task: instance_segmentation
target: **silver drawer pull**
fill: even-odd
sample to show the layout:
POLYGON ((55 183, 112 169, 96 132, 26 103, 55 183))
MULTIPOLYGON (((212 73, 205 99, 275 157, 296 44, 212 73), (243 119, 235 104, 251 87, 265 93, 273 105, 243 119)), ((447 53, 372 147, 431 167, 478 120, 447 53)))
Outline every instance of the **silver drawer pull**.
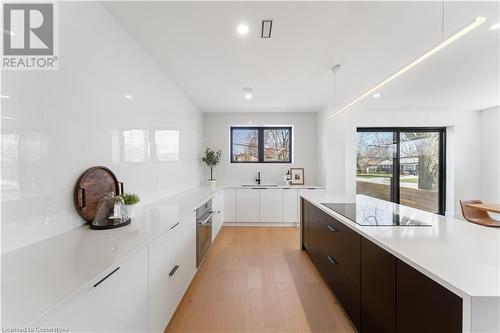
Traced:
POLYGON ((336 259, 331 256, 329 256, 327 257, 330 263, 333 264, 337 264, 336 259))
POLYGON ((115 269, 99 281, 95 284, 94 283, 93 287, 96 287, 113 274, 121 268, 119 267, 118 267, 115 269))
POLYGON ((169 272, 169 277, 173 277, 176 272, 179 268, 180 267, 179 265, 175 265, 173 269, 169 272))
POLYGON ((327 227, 329 230, 333 232, 337 232, 338 230, 332 226, 330 225, 327 226, 327 227))

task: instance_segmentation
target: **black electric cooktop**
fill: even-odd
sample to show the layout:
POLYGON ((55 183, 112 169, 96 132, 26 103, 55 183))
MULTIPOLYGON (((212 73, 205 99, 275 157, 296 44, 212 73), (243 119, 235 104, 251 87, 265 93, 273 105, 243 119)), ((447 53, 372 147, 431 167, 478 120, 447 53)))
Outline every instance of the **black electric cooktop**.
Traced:
POLYGON ((359 206, 354 203, 323 203, 321 204, 360 225, 367 226, 432 226, 432 224, 402 216, 392 211, 388 210, 379 209, 375 206, 359 206))

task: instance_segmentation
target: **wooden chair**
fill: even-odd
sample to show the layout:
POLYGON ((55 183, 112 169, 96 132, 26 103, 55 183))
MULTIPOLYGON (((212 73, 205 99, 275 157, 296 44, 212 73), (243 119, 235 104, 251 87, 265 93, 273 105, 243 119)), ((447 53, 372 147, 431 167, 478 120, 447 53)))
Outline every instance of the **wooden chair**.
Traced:
POLYGON ((500 227, 500 222, 492 218, 488 213, 488 212, 483 210, 472 207, 468 207, 467 205, 472 204, 480 204, 484 203, 480 200, 460 200, 461 209, 464 217, 469 222, 481 225, 492 227, 500 227))

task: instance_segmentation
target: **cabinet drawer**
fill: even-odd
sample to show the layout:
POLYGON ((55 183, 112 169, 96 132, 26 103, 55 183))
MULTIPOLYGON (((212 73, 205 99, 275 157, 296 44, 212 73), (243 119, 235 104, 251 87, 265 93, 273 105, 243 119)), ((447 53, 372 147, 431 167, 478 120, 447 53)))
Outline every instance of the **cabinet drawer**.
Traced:
POLYGON ((93 282, 85 292, 63 305, 57 311, 41 322, 40 327, 65 327, 71 332, 144 332, 148 330, 148 250, 144 248, 127 260, 114 268, 106 275, 93 282))
POLYGON ((307 216, 308 226, 308 240, 306 248, 315 266, 336 295, 340 303, 352 321, 359 330, 360 326, 360 280, 361 250, 361 236, 347 229, 320 209, 304 200, 303 203, 305 208, 308 212, 307 216))
POLYGON ((196 232, 195 213, 186 220, 181 222, 173 229, 153 241, 149 246, 149 319, 151 332, 163 332, 177 307, 196 271, 196 232))
POLYGON ((360 237, 358 233, 355 232, 341 222, 327 214, 321 211, 324 217, 321 220, 324 224, 326 228, 330 229, 331 232, 335 232, 336 236, 348 243, 355 241, 360 237))
POLYGON ((337 264, 337 268, 342 271, 348 280, 354 285, 360 287, 361 273, 360 261, 361 255, 361 236, 351 230, 340 222, 321 211, 320 212, 321 217, 320 219, 323 236, 324 247, 322 245, 323 255, 332 257, 337 264))
POLYGON ((344 274, 338 265, 331 264, 332 274, 332 278, 331 287, 334 293, 352 322, 359 331, 361 327, 361 301, 360 290, 359 286, 352 284, 348 277, 344 274))
POLYGON ((349 278, 331 256, 325 256, 321 257, 316 257, 312 259, 323 278, 329 285, 342 307, 358 330, 360 330, 361 316, 360 297, 360 288, 351 282, 349 278))
POLYGON ((336 262, 338 267, 355 286, 360 286, 361 269, 360 265, 361 251, 361 237, 357 235, 348 241, 344 240, 339 234, 339 232, 332 232, 329 230, 324 231, 329 236, 328 249, 330 251, 326 255, 333 257, 336 262))

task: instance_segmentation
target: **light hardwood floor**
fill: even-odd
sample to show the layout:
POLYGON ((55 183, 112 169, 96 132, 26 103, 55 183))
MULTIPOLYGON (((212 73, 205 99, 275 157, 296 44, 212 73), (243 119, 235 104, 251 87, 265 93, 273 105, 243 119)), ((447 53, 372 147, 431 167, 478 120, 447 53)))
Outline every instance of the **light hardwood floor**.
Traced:
POLYGON ((299 249, 299 228, 239 227, 223 227, 165 332, 323 332, 354 332, 353 328, 328 288, 315 269, 307 254, 299 249))

